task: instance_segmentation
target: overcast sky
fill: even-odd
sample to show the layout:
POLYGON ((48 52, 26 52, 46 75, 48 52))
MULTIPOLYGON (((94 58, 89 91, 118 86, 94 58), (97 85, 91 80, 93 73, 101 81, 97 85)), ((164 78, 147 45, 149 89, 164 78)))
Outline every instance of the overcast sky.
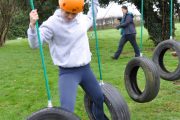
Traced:
MULTIPOLYGON (((98 10, 97 19, 111 17, 118 17, 122 16, 121 6, 123 5, 119 5, 116 3, 110 3, 107 8, 99 8, 98 10)), ((129 3, 125 5, 129 7, 128 8, 129 12, 131 12, 135 15, 140 15, 139 11, 137 10, 135 5, 129 3)))

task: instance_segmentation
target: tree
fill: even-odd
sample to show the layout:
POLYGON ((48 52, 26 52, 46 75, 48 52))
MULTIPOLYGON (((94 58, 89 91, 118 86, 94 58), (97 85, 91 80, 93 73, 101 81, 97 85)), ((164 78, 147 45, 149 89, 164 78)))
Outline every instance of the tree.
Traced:
MULTIPOLYGON (((16 22, 19 23, 23 21, 27 21, 28 15, 27 17, 27 12, 31 10, 30 9, 29 0, 0 0, 0 47, 4 45, 4 44, 7 39, 7 35, 9 31, 11 37, 13 33, 18 34, 19 31, 24 32, 21 30, 16 30, 14 29, 18 28, 22 29, 22 26, 18 27, 17 28, 16 22), (26 15, 24 18, 23 15, 24 14, 26 15), (12 25, 12 21, 14 22, 12 25)), ((54 5, 55 1, 57 2, 57 0, 52 0, 48 0, 48 3, 47 0, 37 0, 35 3, 35 5, 39 7, 40 12, 39 12, 43 17, 48 15, 49 16, 50 12, 49 14, 50 9, 51 11, 55 9, 51 9, 50 5, 51 6, 54 5), (47 11, 43 13, 43 16, 41 11, 47 11), (45 6, 47 7, 44 7, 45 6)), ((23 31, 24 29, 26 27, 23 27, 23 31)), ((25 30, 24 33, 25 35, 25 30)))
MULTIPOLYGON (((144 0, 144 15, 145 25, 144 23, 145 29, 146 27, 150 36, 150 39, 153 40, 154 44, 156 45, 162 41, 170 38, 170 0, 144 0)), ((140 0, 132 0, 132 2, 139 8, 137 9, 141 9, 141 2, 138 1, 140 0)), ((174 5, 178 4, 177 1, 178 0, 173 0, 173 16, 174 14, 174 5)), ((174 18, 173 20, 173 35, 174 33, 175 28, 174 25, 174 18)))
POLYGON ((10 26, 11 21, 13 17, 17 10, 18 10, 19 6, 23 6, 25 2, 24 1, 24 0, 0 0, 0 19, 1 17, 0 22, 0 47, 3 46, 4 42, 5 44, 7 34, 10 26))
POLYGON ((1 0, 0 3, 0 19, 1 17, 0 22, 0 46, 2 46, 5 42, 7 33, 9 28, 10 22, 11 19, 13 15, 15 10, 15 6, 14 3, 15 5, 15 0, 11 1, 12 0, 1 0))
POLYGON ((36 0, 35 2, 34 0, 35 6, 35 7, 38 11, 39 17, 39 24, 40 24, 44 21, 51 15, 52 15, 55 10, 57 9, 58 5, 58 0, 36 0))

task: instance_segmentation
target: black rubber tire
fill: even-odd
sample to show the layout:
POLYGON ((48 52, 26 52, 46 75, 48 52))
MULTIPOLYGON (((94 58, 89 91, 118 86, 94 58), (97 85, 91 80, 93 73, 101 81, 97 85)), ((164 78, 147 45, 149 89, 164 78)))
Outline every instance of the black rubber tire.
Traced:
POLYGON ((180 43, 175 41, 176 40, 166 40, 162 42, 158 44, 159 45, 155 48, 153 56, 153 60, 154 62, 157 66, 159 70, 159 73, 162 79, 170 81, 172 81, 180 79, 180 43), (176 50, 176 52, 178 59, 179 63, 176 70, 173 72, 168 71, 165 67, 163 60, 165 54, 168 49, 173 49, 175 52, 176 50))
MULTIPOLYGON (((111 120, 130 120, 130 115, 128 107, 122 96, 120 94, 118 90, 111 85, 106 83, 105 83, 102 85, 101 86, 104 96, 104 102, 108 108, 111 115, 111 120)), ((93 115, 91 110, 93 102, 91 101, 90 97, 87 96, 89 95, 85 95, 84 99, 84 103, 87 114, 88 114, 89 120, 96 120, 93 115)))
POLYGON ((63 110, 59 108, 54 108, 54 107, 52 108, 46 108, 42 109, 39 111, 34 113, 30 116, 26 119, 28 120, 80 120, 80 118, 74 114, 70 112, 63 110))
POLYGON ((159 91, 160 85, 160 78, 157 67, 155 65, 152 60, 148 59, 144 57, 136 57, 129 61, 126 67, 124 75, 126 89, 130 97, 135 101, 141 103, 143 103, 151 101, 156 97, 159 91), (137 82, 137 75, 138 69, 141 67, 143 69, 145 76, 146 80, 146 84, 144 89, 142 92, 139 88, 137 82))

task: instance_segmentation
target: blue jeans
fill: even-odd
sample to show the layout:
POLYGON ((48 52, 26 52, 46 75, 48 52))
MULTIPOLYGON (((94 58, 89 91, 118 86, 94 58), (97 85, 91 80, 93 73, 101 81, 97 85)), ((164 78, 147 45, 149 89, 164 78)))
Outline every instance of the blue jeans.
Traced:
POLYGON ((127 41, 129 41, 133 47, 134 48, 135 56, 135 57, 139 57, 140 55, 140 51, 136 41, 136 34, 130 34, 128 35, 124 35, 122 36, 120 41, 119 44, 118 49, 114 55, 114 58, 118 59, 118 58, 122 52, 123 48, 127 41))
POLYGON ((59 82, 59 88, 60 98, 61 108, 62 108, 71 112, 74 112, 74 108, 76 99, 76 95, 78 86, 79 84, 83 89, 91 98, 94 103, 94 107, 93 112, 94 113, 97 120, 104 120, 104 116, 103 105, 104 100, 103 93, 98 82, 97 81, 92 71, 91 70, 90 65, 88 65, 84 66, 75 68, 66 68, 58 67, 60 68, 60 72, 59 77, 60 77, 59 82))

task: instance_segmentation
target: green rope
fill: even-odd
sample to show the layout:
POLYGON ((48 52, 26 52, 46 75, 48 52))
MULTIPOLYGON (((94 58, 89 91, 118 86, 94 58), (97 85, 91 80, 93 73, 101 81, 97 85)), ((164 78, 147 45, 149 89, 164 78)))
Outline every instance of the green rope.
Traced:
POLYGON ((143 14, 144 10, 144 6, 143 8, 144 4, 144 0, 141 0, 141 27, 140 40, 140 50, 142 53, 143 49, 143 31, 144 21, 144 17, 143 19, 144 13, 143 14))
MULTIPOLYGON (((49 86, 47 73, 45 63, 43 49, 40 36, 39 28, 38 21, 36 21, 36 28, 38 39, 40 53, 42 64, 43 69, 44 73, 45 82, 48 99, 48 102, 51 102, 51 97, 50 90, 49 86)), ((30 0, 31 8, 33 11, 34 9, 34 7, 33 0, 30 0)))
POLYGON ((173 0, 170 0, 170 39, 172 39, 173 33, 172 29, 173 27, 173 0))
POLYGON ((96 51, 98 59, 99 75, 100 73, 100 80, 102 80, 102 75, 101 64, 100 60, 101 62, 100 57, 100 55, 98 41, 97 29, 96 24, 96 17, 94 11, 94 0, 92 0, 92 9, 93 21, 93 25, 94 31, 96 42, 96 51))

